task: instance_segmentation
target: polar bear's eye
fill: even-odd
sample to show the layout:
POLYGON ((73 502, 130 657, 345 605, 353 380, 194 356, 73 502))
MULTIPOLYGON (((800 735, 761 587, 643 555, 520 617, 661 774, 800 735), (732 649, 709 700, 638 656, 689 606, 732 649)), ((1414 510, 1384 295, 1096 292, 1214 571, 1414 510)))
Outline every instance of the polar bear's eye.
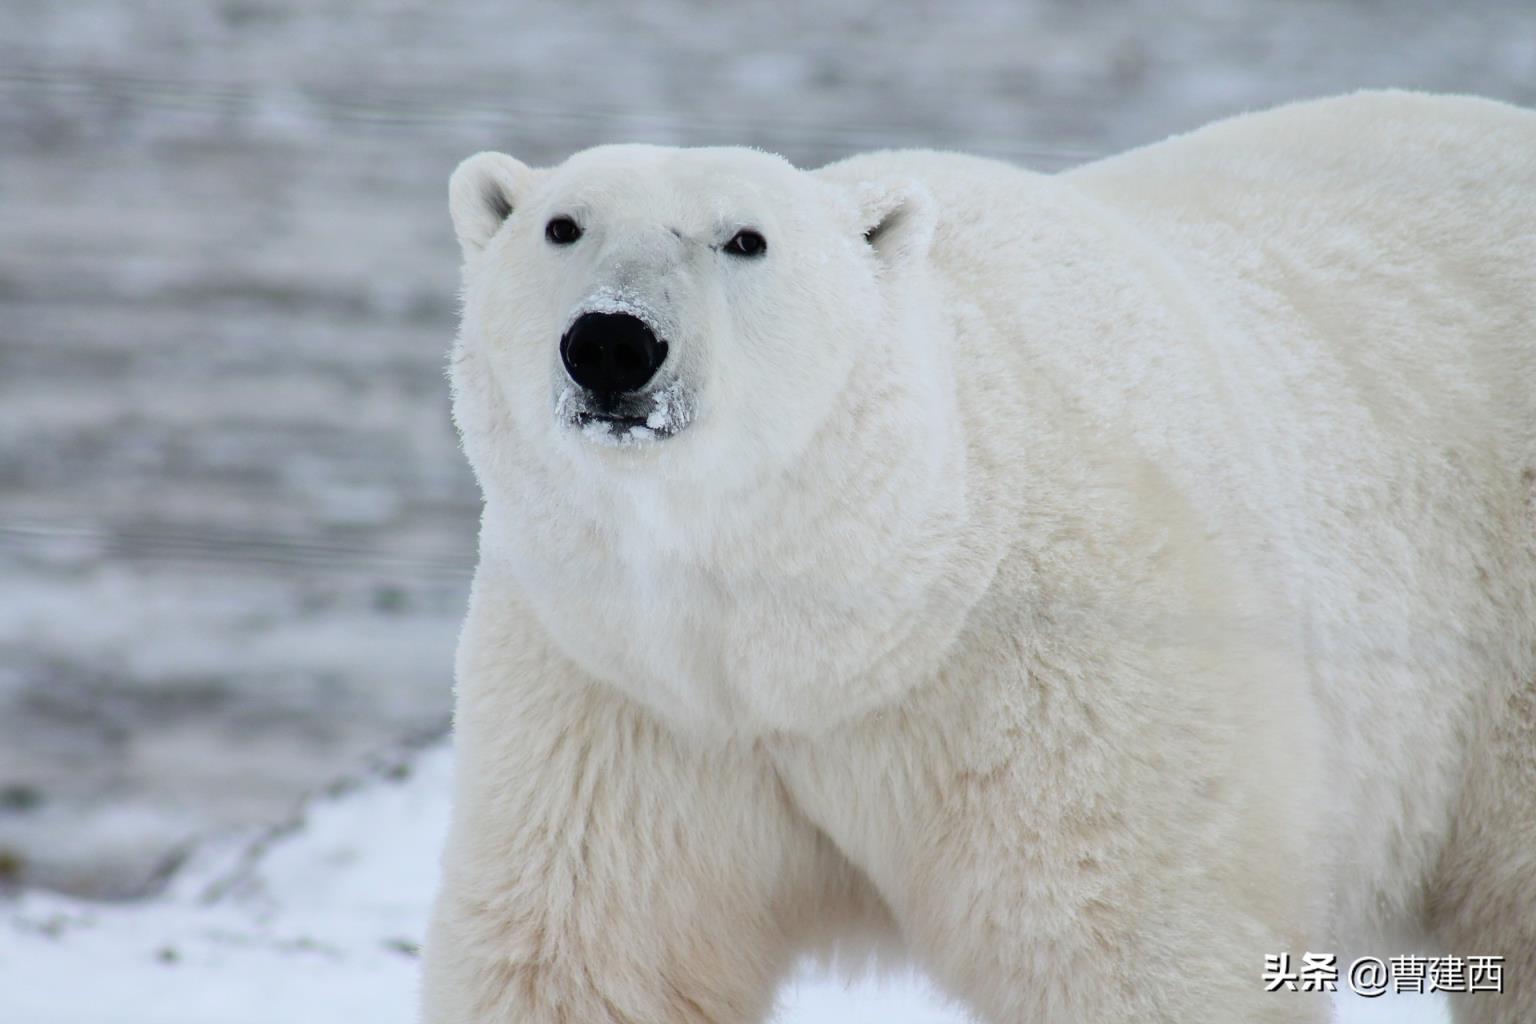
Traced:
POLYGON ((546 237, 549 242, 559 245, 567 245, 573 243, 581 237, 582 231, 578 224, 571 218, 567 216, 557 216, 549 221, 546 227, 546 237))
POLYGON ((724 250, 730 254, 743 257, 757 257, 766 251, 767 244, 765 238, 758 232, 747 228, 736 233, 724 246, 724 250))

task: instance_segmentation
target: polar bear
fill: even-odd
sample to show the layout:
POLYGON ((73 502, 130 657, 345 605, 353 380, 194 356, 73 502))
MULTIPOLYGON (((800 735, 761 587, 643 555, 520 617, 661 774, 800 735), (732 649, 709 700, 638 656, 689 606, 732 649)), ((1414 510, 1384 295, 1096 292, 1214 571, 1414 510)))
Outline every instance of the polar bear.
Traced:
POLYGON ((541 171, 494 152, 471 157, 452 175, 449 205, 464 259, 462 330, 450 364, 458 427, 485 497, 480 556, 456 667, 456 804, 423 968, 428 1024, 734 1024, 765 1019, 778 981, 800 954, 909 956, 986 1022, 1324 1022, 1328 997, 1266 975, 1266 957, 1335 956, 1341 988, 1354 957, 1409 951, 1500 957, 1504 991, 1454 997, 1459 1022, 1536 1022, 1536 114, 1485 100, 1370 93, 1251 114, 1056 176, 934 151, 873 153, 807 173, 756 150, 603 146, 541 171))

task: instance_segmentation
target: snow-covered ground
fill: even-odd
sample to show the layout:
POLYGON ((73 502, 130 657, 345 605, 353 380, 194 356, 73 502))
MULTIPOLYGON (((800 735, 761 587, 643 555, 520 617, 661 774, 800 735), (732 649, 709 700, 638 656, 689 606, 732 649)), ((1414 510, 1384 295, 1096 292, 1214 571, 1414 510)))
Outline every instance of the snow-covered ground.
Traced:
MULTIPOLYGON (((258 837, 215 844, 193 856, 160 899, 133 904, 91 904, 35 892, 0 910, 0 1021, 10 1024, 329 1024, 339 1021, 408 1024, 414 1020, 417 954, 448 814, 450 761, 447 750, 436 747, 314 801, 299 820, 258 837)), ((917 976, 865 980, 852 985, 802 972, 782 992, 776 1024, 965 1024, 966 1015, 917 976)), ((1347 999, 1339 1002, 1341 1024, 1437 1024, 1445 1020, 1441 998, 1403 996, 1378 1000, 1347 999)))

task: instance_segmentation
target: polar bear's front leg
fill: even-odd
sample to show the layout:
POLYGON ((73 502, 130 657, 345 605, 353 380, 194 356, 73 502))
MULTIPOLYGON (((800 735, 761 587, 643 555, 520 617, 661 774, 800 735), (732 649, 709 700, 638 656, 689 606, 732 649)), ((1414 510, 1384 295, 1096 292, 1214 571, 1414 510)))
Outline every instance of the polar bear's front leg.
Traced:
POLYGON ((851 876, 833 850, 789 807, 777 777, 749 747, 691 747, 637 707, 602 685, 580 678, 521 629, 517 637, 480 629, 473 609, 460 664, 455 811, 439 895, 425 951, 423 994, 425 1024, 742 1024, 766 1017, 778 979, 791 963, 813 915, 836 900, 851 876))

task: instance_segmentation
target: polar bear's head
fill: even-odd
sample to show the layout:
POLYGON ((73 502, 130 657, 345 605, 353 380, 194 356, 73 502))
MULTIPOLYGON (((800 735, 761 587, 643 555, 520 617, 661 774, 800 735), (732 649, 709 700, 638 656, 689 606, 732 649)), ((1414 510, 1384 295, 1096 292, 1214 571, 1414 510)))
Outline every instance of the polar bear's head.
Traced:
POLYGON ((609 146, 580 153, 558 168, 535 170, 499 152, 476 154, 457 168, 450 185, 451 213, 465 259, 463 347, 472 350, 496 384, 495 406, 469 413, 502 418, 499 425, 558 461, 622 472, 637 465, 666 463, 668 472, 719 483, 773 470, 796 456, 833 413, 859 367, 881 362, 901 312, 891 293, 923 255, 933 223, 926 192, 904 180, 842 186, 797 170, 779 157, 751 150, 609 146))
POLYGON ((929 266, 936 211, 927 189, 905 178, 799 171, 780 158, 751 150, 612 146, 587 151, 552 169, 532 169, 508 156, 486 152, 464 161, 450 180, 451 213, 464 256, 463 321, 452 365, 457 423, 487 500, 481 553, 514 573, 525 598, 572 658, 656 704, 701 715, 726 676, 742 691, 733 701, 778 701, 809 680, 848 676, 889 645, 898 620, 919 604, 940 559, 931 535, 954 519, 933 493, 956 490, 954 388, 929 266))

